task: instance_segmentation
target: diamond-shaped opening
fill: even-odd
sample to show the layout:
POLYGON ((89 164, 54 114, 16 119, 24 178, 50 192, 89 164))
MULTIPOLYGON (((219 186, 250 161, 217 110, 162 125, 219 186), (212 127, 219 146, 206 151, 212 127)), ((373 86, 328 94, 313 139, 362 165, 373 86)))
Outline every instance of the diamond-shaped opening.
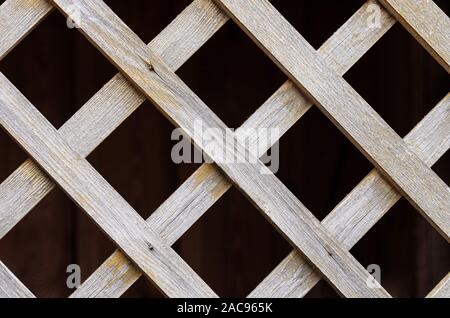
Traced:
POLYGON ((405 136, 446 94, 450 85, 450 79, 447 73, 419 43, 398 23, 372 48, 355 65, 344 77, 348 82, 380 115, 401 137, 405 136))
POLYGON ((233 187, 190 229, 178 240, 174 247, 180 255, 209 285, 220 297, 246 297, 287 255, 293 249, 275 229, 238 190, 233 187))
POLYGON ((305 298, 340 298, 340 296, 333 288, 325 279, 323 279, 315 285, 305 296, 305 298))
POLYGON ((72 272, 67 273, 68 265, 75 264, 80 266, 82 283, 114 250, 114 245, 60 189, 55 189, 47 196, 31 211, 9 232, 0 241, 0 260, 38 297, 68 297, 74 290, 67 287, 67 279, 72 272))
POLYGON ((146 101, 109 136, 87 159, 143 218, 148 218, 195 170, 200 164, 188 163, 178 164, 173 161, 171 155, 172 149, 178 141, 171 141, 171 137, 174 127, 150 102, 146 101))
POLYGON ((351 252, 366 269, 371 263, 380 266, 380 275, 381 285, 394 297, 424 297, 431 291, 448 272, 450 265, 450 250, 447 242, 409 203, 406 199, 402 199, 355 245, 351 252))
POLYGON ((55 10, 34 30, 17 45, 0 63, 0 69, 6 76, 57 129, 68 119, 117 72, 113 65, 96 50, 78 30, 68 28, 66 18, 55 10))
POLYGON ((185 82, 228 127, 237 128, 279 88, 287 78, 253 41, 233 22, 228 22, 184 65, 176 72, 185 82))
POLYGON ((319 219, 323 219, 372 169, 372 165, 358 150, 333 124, 327 117, 321 113, 317 107, 312 107, 281 139, 279 145, 279 169, 276 175, 301 202, 319 219))
POLYGON ((163 0, 141 1, 106 0, 105 2, 121 19, 134 32, 147 44, 162 30, 171 23, 174 18, 186 7, 193 1, 191 0, 163 0))
POLYGON ((164 298, 164 296, 147 278, 142 275, 121 297, 122 298, 164 298))
POLYGON ((28 156, 21 148, 0 126, 0 174, 0 182, 2 182, 10 176, 25 160, 28 156))
POLYGON ((317 1, 301 0, 294 1, 288 0, 269 0, 272 4, 297 30, 316 50, 335 32, 366 2, 362 0, 348 0, 344 2, 332 0, 321 0, 317 1))

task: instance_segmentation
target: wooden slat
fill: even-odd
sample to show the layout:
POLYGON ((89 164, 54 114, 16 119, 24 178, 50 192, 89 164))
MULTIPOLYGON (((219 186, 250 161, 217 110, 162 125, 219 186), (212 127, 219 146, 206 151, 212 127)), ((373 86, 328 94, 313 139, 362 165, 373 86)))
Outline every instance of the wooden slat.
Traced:
MULTIPOLYGON (((372 170, 336 207, 322 222, 344 245, 348 249, 355 245, 402 196, 375 170, 372 170)), ((298 252, 294 250, 265 278, 249 296, 254 297, 302 297, 314 287, 321 279, 320 274, 311 267, 298 252)), ((450 147, 450 92, 405 138, 405 142, 431 167, 450 147)))
POLYGON ((427 295, 427 298, 450 298, 450 271, 443 280, 427 295))
POLYGON ((387 11, 380 7, 379 25, 375 28, 367 23, 368 14, 369 10, 373 10, 373 6, 379 3, 375 0, 369 0, 346 21, 321 47, 317 52, 321 55, 328 65, 336 72, 341 75, 345 74, 374 44, 386 34, 396 22, 396 21, 387 11))
POLYGON ((33 298, 35 297, 31 291, 24 285, 20 281, 1 261, 0 263, 0 298, 33 298))
MULTIPOLYGON (((205 152, 250 199, 293 245, 298 247, 306 256, 322 273, 341 294, 350 297, 386 297, 390 295, 380 286, 371 289, 366 285, 368 273, 347 250, 346 250, 322 227, 320 223, 306 207, 273 175, 269 169, 240 144, 232 132, 222 146, 222 138, 227 132, 227 127, 159 58, 144 45, 141 41, 102 1, 87 0, 76 4, 90 19, 81 25, 83 32, 91 42, 121 70, 167 117, 184 130, 198 146, 202 145, 201 136, 194 133, 196 128, 195 124, 197 120, 201 120, 204 126, 216 128, 205 152), (237 163, 222 163, 219 154, 222 150, 226 153, 234 153, 237 163)), ((66 12, 73 3, 68 0, 54 0, 53 2, 62 12, 66 12)))
MULTIPOLYGON (((292 83, 291 82, 287 82, 282 88, 284 87, 287 93, 288 92, 292 90, 295 91, 295 88, 294 88, 292 83)), ((204 170, 203 173, 210 174, 210 175, 217 174, 217 172, 213 166, 209 165, 205 165, 205 166, 209 166, 213 169, 208 170, 204 170)), ((267 118, 269 119, 264 122, 271 123, 272 123, 272 120, 277 118, 277 116, 275 114, 272 119, 272 117, 267 118)), ((309 108, 309 106, 305 109, 296 109, 298 110, 296 111, 301 110, 299 117, 309 108)), ((333 60, 331 59, 328 61, 327 61, 330 66, 334 66, 333 64, 333 60)), ((303 99, 297 92, 296 93, 291 96, 293 96, 298 97, 296 96, 297 94, 299 99, 303 99)), ((249 121, 255 118, 257 119, 255 120, 261 119, 256 116, 257 114, 254 115, 249 121)), ((126 258, 119 252, 118 253, 124 258, 124 262, 128 262, 126 258)), ((288 119, 293 120, 295 123, 295 120, 293 119, 295 116, 290 117, 289 115, 288 118, 288 119)), ((127 85, 128 87, 124 88, 127 90, 132 90, 132 88, 127 85)), ((435 149, 435 153, 441 152, 440 151, 439 147, 438 149, 435 149)), ((343 66, 338 63, 336 63, 337 68, 338 67, 343 66)), ((350 57, 355 56, 355 53, 351 54, 349 54, 350 57)), ((137 275, 140 275, 140 272, 136 270, 135 270, 137 275)), ((132 268, 134 269, 135 267, 130 264, 130 268, 132 268)), ((305 100, 305 103, 309 105, 311 104, 305 100)), ((219 175, 219 179, 223 179, 224 178, 219 175)), ((38 175, 43 173, 41 173, 41 172, 37 172, 38 175)), ((31 163, 31 167, 35 165, 31 163)), ((230 184, 226 181, 225 182, 226 184, 230 184)), ((286 97, 289 95, 287 94, 284 96, 286 97)), ((122 79, 125 83, 126 84, 126 81, 122 79)), ((204 1, 206 3, 210 1, 204 1)), ((365 52, 361 52, 362 55, 365 52)), ((261 112, 261 115, 263 115, 263 112, 261 112)), ((208 189, 208 191, 211 191, 211 189, 208 189)), ((383 10, 383 14, 385 13, 383 10)), ((441 126, 443 125, 439 125, 437 126, 441 126)), ((411 148, 415 150, 417 149, 411 148)), ((276 95, 275 93, 274 98, 276 95)), ((368 40, 371 41, 371 39, 368 40)), ((264 104, 267 105, 267 104, 268 103, 264 104)), ((201 168, 199 171, 200 172, 201 168)), ((171 231, 166 231, 169 232, 171 231)), ((1 15, 1 11, 0 13, 1 15)))
POLYGON ((0 7, 0 60, 4 58, 20 41, 52 11, 53 7, 48 1, 42 0, 6 0, 0 7))
POLYGON ((450 18, 431 0, 379 0, 398 20, 450 74, 450 18))
POLYGON ((130 258, 159 289, 168 296, 177 297, 209 297, 216 295, 201 279, 171 248, 164 244, 143 219, 133 209, 82 156, 72 150, 57 131, 1 73, 0 78, 0 124, 64 190, 130 258))
MULTIPOLYGON (((167 201, 150 216, 149 222, 169 244, 173 244, 219 197, 229 189, 230 183, 210 165, 205 164, 190 177, 167 201)), ((401 196, 374 170, 335 208, 323 222, 349 249, 398 201, 401 196)), ((294 251, 248 296, 253 297, 302 297, 320 280, 320 276, 303 259, 298 252, 294 251)), ((408 134, 405 140, 430 165, 436 162, 450 147, 450 93, 408 134)), ((117 250, 95 271, 71 297, 120 297, 142 274, 117 250)), ((276 101, 283 101, 288 109, 298 109, 298 118, 307 109, 300 102, 307 102, 298 96, 294 99, 283 97, 281 88, 273 97, 277 96, 280 98, 271 98, 257 112, 270 108, 269 103, 276 109, 284 109, 276 107, 276 101), (299 101, 298 106, 291 101, 299 101)), ((268 149, 260 149, 260 155, 268 149)), ((248 121, 253 123, 253 115, 248 121)), ((247 128, 260 126, 247 126, 243 125, 247 128)), ((285 119, 293 120, 290 116, 285 119)))
MULTIPOLYGON (((231 187, 231 183, 212 165, 204 164, 147 219, 152 228, 159 232, 161 236, 170 245, 174 243, 231 187)), ((367 7, 376 2, 368 1, 320 48, 319 52, 336 71, 343 74, 384 34, 392 27, 395 21, 386 11, 381 12, 380 28, 367 28, 367 7)), ((242 125, 244 131, 250 128, 278 128, 280 132, 280 137, 299 120, 312 104, 300 94, 298 90, 292 82, 288 80, 242 125)), ((120 251, 115 251, 70 297, 119 297, 142 275, 127 259, 120 251)), ((257 139, 258 135, 248 138, 255 142, 259 148, 252 144, 251 149, 257 149, 259 157, 273 145, 257 139)), ((242 130, 238 129, 238 136, 242 130)))
MULTIPOLYGON (((82 156, 86 156, 92 151, 113 131, 141 105, 146 98, 132 86, 128 82, 121 74, 117 74, 58 130, 72 148, 77 150, 82 156)), ((228 19, 215 4, 208 0, 195 0, 168 26, 148 45, 168 64, 175 70, 191 57, 228 19)), ((46 176, 30 158, 24 163, 0 185, 0 239, 12 228, 38 203, 54 188, 54 182, 46 176)))
POLYGON ((393 130, 342 77, 329 68, 324 60, 280 13, 267 0, 249 0, 244 2, 237 0, 216 0, 232 15, 234 19, 255 41, 314 102, 372 163, 384 174, 448 241, 450 241, 450 189, 406 144, 393 130))

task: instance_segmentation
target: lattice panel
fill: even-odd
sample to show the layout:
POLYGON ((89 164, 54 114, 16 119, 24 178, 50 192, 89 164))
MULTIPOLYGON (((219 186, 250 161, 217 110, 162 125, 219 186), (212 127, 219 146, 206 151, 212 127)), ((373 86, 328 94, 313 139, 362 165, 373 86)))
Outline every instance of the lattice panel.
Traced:
MULTIPOLYGON (((251 292, 250 297, 302 297, 324 277, 343 297, 390 297, 382 286, 371 287, 366 283, 370 275, 355 259, 348 250, 369 231, 403 195, 448 242, 450 231, 450 188, 429 168, 450 148, 450 95, 445 96, 434 108, 404 139, 400 138, 371 107, 342 77, 398 20, 448 72, 450 68, 450 20, 431 0, 369 0, 316 51, 267 0, 195 0, 147 46, 101 0, 7 0, 0 8, 0 59, 4 56, 55 8, 69 16, 76 10, 84 14, 79 30, 119 69, 118 73, 57 131, 4 75, 0 75, 0 124, 31 156, 0 187, 0 238, 4 237, 30 210, 57 186, 63 189, 115 243, 118 249, 73 293, 71 297, 119 297, 143 274, 168 297, 216 297, 215 293, 170 247, 232 186, 238 187, 290 243, 294 250, 251 292), (233 141, 215 147, 238 154, 240 164, 221 163, 216 152, 203 149, 215 163, 203 165, 168 198, 147 220, 143 220, 84 158, 90 153, 148 98, 157 108, 196 143, 201 144, 194 132, 193 123, 198 120, 223 132, 229 128, 173 73, 221 28, 230 16, 290 78, 233 135, 233 141), (272 144, 251 138, 259 146, 246 148, 237 141, 244 128, 277 127, 284 135, 313 105, 317 106, 376 167, 320 223, 312 214, 258 159, 272 144), (374 28, 367 25, 367 8, 380 6, 380 27, 374 28)), ((0 296, 33 297, 32 293, 0 262, 0 296)), ((450 273, 427 296, 450 297, 450 273)))

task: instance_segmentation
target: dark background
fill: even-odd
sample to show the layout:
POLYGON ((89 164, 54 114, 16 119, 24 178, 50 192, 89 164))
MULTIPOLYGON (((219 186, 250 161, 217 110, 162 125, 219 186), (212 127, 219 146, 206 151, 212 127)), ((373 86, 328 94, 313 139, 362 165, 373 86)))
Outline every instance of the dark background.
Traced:
MULTIPOLYGON (((244 197, 239 191, 232 189, 211 208, 173 247, 220 296, 246 296, 291 251, 291 247, 244 197)), ((0 69, 55 126, 59 127, 118 71, 77 31, 68 29, 64 17, 56 10, 0 63, 0 69)), ((115 250, 109 240, 61 190, 54 190, 9 233, 0 242, 0 258, 37 296, 46 297, 68 296, 71 292, 65 285, 67 264, 80 264, 84 280, 115 250)), ((402 137, 445 96, 449 88, 449 76, 414 39, 397 23, 344 77, 402 137)), ((143 217, 148 217, 199 165, 175 165, 170 158, 172 125, 147 101, 87 158, 96 168, 143 217)), ((229 22, 176 73, 231 127, 237 127, 285 81, 286 77, 233 22, 229 22)), ((280 169, 277 175, 302 202, 320 219, 327 215, 344 196, 372 169, 371 165, 345 137, 314 106, 280 141, 280 169)), ((393 296, 410 297, 423 297, 445 276, 450 267, 449 245, 406 200, 402 199, 350 252, 365 266, 375 263, 381 266, 382 284, 393 296)), ((316 49, 364 3, 360 0, 336 1, 332 0, 271 1, 316 49)), ((189 4, 190 0, 173 0, 129 1, 111 0, 106 3, 147 43, 156 35, 189 4)), ((26 156, 4 132, 0 130, 0 182, 22 163, 26 156)), ((149 282, 142 278, 124 296, 161 296, 149 282)), ((432 169, 450 185, 450 159, 447 152, 432 169)), ((307 296, 332 297, 338 296, 327 283, 322 281, 307 296)), ((434 1, 448 14, 450 1, 434 1)))

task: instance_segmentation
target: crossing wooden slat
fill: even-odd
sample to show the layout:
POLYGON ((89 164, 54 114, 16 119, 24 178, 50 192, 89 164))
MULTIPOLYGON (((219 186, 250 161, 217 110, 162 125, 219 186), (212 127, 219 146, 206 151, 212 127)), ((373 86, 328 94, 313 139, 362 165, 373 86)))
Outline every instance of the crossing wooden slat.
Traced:
MULTIPOLYGON (((348 250, 354 245, 368 232, 401 197, 399 193, 374 169, 344 198, 322 222, 344 245, 348 250)), ((310 266, 299 253, 294 250, 265 278, 249 296, 254 297, 302 297, 312 289, 321 278, 319 273, 310 266)), ((405 138, 405 142, 431 167, 450 147, 450 92, 405 138)))
POLYGON ((266 0, 250 0, 245 2, 237 0, 215 0, 221 4, 241 27, 279 66, 323 112, 396 187, 449 242, 450 238, 450 189, 407 145, 395 132, 343 78, 327 66, 325 61, 280 13, 266 0))
MULTIPOLYGON (((72 148, 77 150, 82 156, 86 156, 90 153, 144 102, 145 97, 138 91, 119 73, 115 76, 61 127, 59 131, 72 148)), ((148 45, 168 64, 175 70, 191 57, 227 20, 226 16, 221 12, 215 4, 208 0, 195 0, 168 26, 148 45)), ((54 188, 54 182, 46 176, 30 158, 24 163, 0 185, 0 239, 5 235, 35 206, 54 188)))
POLYGON ((72 150, 69 145, 58 132, 4 76, 0 73, 0 124, 58 184, 98 225, 114 242, 143 272, 165 294, 172 297, 212 297, 216 295, 207 285, 172 249, 163 243, 159 237, 138 214, 81 155, 72 150))
MULTIPOLYGON (((381 287, 369 291, 362 285, 368 274, 347 252, 401 197, 400 190, 448 240, 448 198, 445 194, 446 185, 427 169, 450 148, 450 93, 402 141, 340 77, 396 22, 381 6, 381 28, 368 28, 366 6, 378 4, 370 0, 316 52, 293 30, 285 27, 285 21, 263 0, 255 7, 248 9, 256 0, 244 3, 234 0, 196 0, 150 44, 150 50, 100 1, 87 0, 85 4, 67 0, 52 0, 64 12, 72 11, 77 5, 88 19, 82 30, 93 43, 120 68, 125 76, 118 74, 57 132, 46 121, 4 77, 0 75, 0 116, 10 132, 73 197, 82 194, 78 199, 88 212, 126 252, 117 251, 71 296, 76 297, 118 297, 145 271, 170 296, 214 295, 207 285, 169 248, 234 182, 290 241, 311 259, 307 262, 296 248, 253 292, 249 297, 284 297, 303 296, 324 276, 344 295, 353 297, 366 296, 389 296, 381 287), (119 197, 83 159, 147 98, 151 99, 167 117, 193 137, 189 120, 201 119, 225 131, 227 127, 173 73, 227 21, 228 17, 215 5, 215 1, 224 7, 291 78, 243 124, 237 135, 247 128, 276 127, 284 134, 315 102, 380 170, 374 169, 320 224, 300 202, 270 173, 261 177, 256 173, 265 168, 261 163, 232 165, 220 163, 203 165, 148 219, 148 227, 124 200, 119 197), (337 90, 364 110, 347 121, 344 104, 332 108, 332 99, 340 100, 337 90), (270 32, 292 36, 294 47, 285 46, 282 53, 276 48, 277 40, 270 36, 270 32), (360 131, 361 122, 369 120, 369 133, 388 137, 379 144, 360 131), (417 197, 420 190, 426 189, 434 180, 439 184, 429 191, 438 191, 432 202, 426 202, 425 195, 417 197), (291 61, 299 62, 290 53, 306 53, 302 60, 308 67, 303 74, 291 61), (258 21, 246 20, 246 13, 254 16, 255 20, 271 18, 269 27, 258 29, 258 21), (114 213, 119 219, 108 220, 105 212, 115 201, 118 206, 114 213), (157 242, 149 247, 149 252, 159 254, 155 261, 144 252, 148 237, 157 242), (373 155, 387 144, 389 154, 373 155), (437 218, 434 208, 444 209, 443 218, 437 218), (390 176, 398 167, 411 168, 394 175, 390 176), (45 143, 52 151, 49 155, 42 153, 45 143), (327 76, 326 89, 317 87, 327 76), (395 184, 396 190, 383 178, 382 174, 395 184), (137 233, 130 230, 134 221, 138 226, 137 233), (346 283, 338 275, 343 273, 351 283, 346 283), (183 277, 191 274, 193 286, 183 277), (410 171, 418 168, 420 173, 411 176, 410 171), (175 271, 165 277, 167 268, 175 271), (295 235, 299 231, 307 231, 306 235, 295 235), (309 262, 319 266, 319 271, 314 269, 309 262), (38 119, 33 127, 29 121, 38 119), (308 97, 301 95, 298 86, 308 97), (90 186, 81 189, 83 182, 90 186), (430 178, 423 182, 418 177, 430 178), (87 172, 94 173, 89 180, 87 172), (44 136, 34 134, 40 130, 44 136), (264 187, 276 192, 265 191, 264 187)), ((430 0, 406 1, 380 0, 383 4, 449 72, 449 18, 430 0)), ((0 185, 0 239, 53 188, 54 184, 30 158, 0 185)), ((7 0, 0 8, 0 60, 54 8, 47 0, 7 0)), ((29 297, 35 296, 0 262, 0 296, 29 297)), ((228 144, 224 148, 236 147, 239 156, 246 159, 261 155, 273 144, 259 143, 255 154, 240 145, 228 144)), ((449 274, 426 297, 449 297, 449 274)))
MULTIPOLYGON (((155 211, 151 215, 148 221, 151 225, 169 245, 176 241, 231 187, 231 183, 212 164, 204 164, 155 211)), ((318 51, 340 74, 344 74, 377 40, 391 28, 396 21, 384 10, 380 20, 380 28, 371 28, 367 26, 367 8, 376 2, 368 1, 342 26, 321 47, 318 51)), ((288 80, 253 114, 244 123, 241 127, 245 132, 250 128, 278 128, 281 136, 295 124, 312 105, 308 100, 303 97, 293 83, 288 80)), ((120 251, 115 251, 70 297, 119 297, 142 275, 120 251)), ((258 150, 259 157, 273 145, 260 140, 256 135, 249 138, 255 143, 249 148, 258 150)), ((238 129, 236 134, 240 135, 241 129, 238 129)))
POLYGON ((441 281, 427 296, 427 298, 450 298, 450 271, 441 281))
MULTIPOLYGON (((240 143, 217 116, 150 50, 139 39, 102 1, 87 1, 75 5, 90 18, 80 28, 90 41, 106 56, 171 120, 180 127, 201 149, 203 140, 195 133, 197 120, 201 120, 204 127, 215 128, 212 133, 208 147, 203 149, 206 155, 219 165, 233 183, 237 185, 293 245, 298 247, 302 252, 343 295, 350 297, 389 297, 388 293, 380 286, 371 289, 366 285, 368 273, 320 224, 310 211, 275 177, 271 171, 245 148, 240 143), (234 154, 236 160, 232 163, 222 162, 219 154, 223 151, 234 154), (227 138, 223 144, 219 142, 225 134, 234 138, 227 138)), ((65 14, 73 3, 67 0, 56 0, 52 2, 65 14)))

